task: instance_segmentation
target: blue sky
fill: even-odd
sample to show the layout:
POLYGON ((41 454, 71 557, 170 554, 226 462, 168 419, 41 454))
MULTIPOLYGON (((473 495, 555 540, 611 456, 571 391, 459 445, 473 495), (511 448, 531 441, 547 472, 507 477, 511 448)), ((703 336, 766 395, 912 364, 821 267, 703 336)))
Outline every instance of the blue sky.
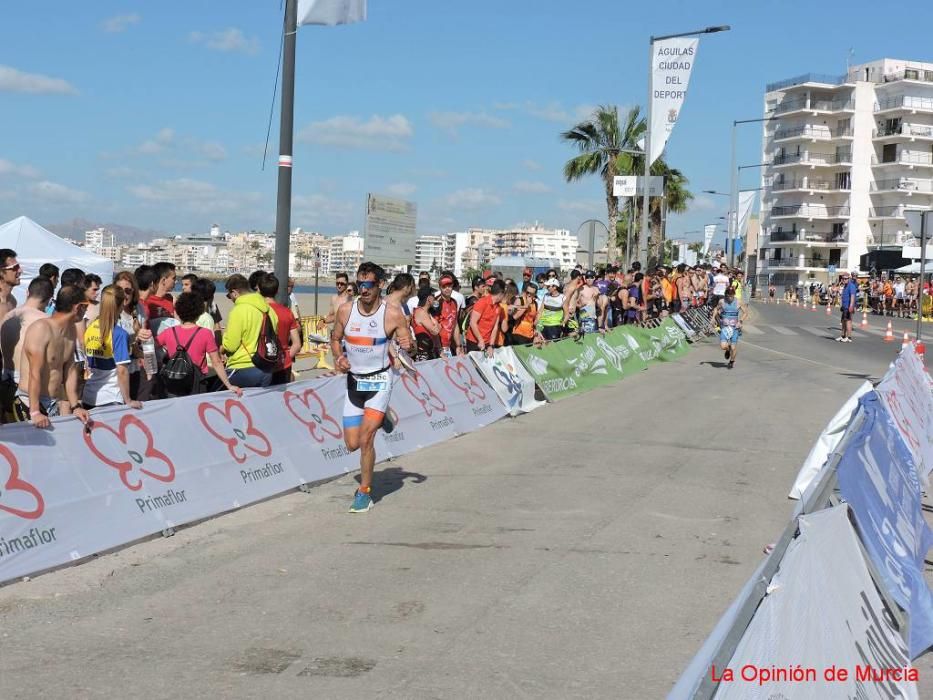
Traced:
MULTIPOLYGON (((585 218, 607 216, 599 178, 565 184, 560 169, 572 153, 558 136, 596 104, 636 105, 645 102, 648 36, 728 23, 733 31, 702 38, 687 99, 665 155, 689 177, 692 189, 728 191, 731 120, 760 116, 764 84, 805 72, 843 73, 850 47, 855 63, 887 56, 933 61, 928 38, 933 5, 912 4, 909 20, 887 21, 875 4, 859 2, 685 2, 625 3, 602 0, 474 0, 467 2, 416 0, 369 0, 369 21, 338 28, 304 27, 298 36, 293 225, 334 234, 361 227, 367 191, 394 194, 417 201, 420 234, 531 222, 574 230, 585 218)), ((278 113, 274 120, 266 170, 260 168, 278 54, 281 13, 279 0, 162 0, 158 2, 100 0, 86 3, 10 3, 3 9, 4 40, 0 53, 0 88, 5 138, 0 141, 0 221, 24 214, 46 224, 81 217, 177 232, 204 232, 214 221, 231 230, 274 228, 278 113)), ((670 220, 669 236, 697 230, 724 215, 728 199, 700 194, 688 213, 670 220)), ((760 157, 760 128, 740 127, 739 164, 756 163, 760 157)), ((758 172, 747 170, 741 185, 756 188, 758 172)))

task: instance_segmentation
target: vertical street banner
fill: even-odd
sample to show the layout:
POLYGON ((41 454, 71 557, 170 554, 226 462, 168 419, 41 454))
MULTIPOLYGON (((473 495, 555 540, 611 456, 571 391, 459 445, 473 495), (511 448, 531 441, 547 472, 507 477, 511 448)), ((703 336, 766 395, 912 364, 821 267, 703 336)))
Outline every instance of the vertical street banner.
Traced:
POLYGON ((924 578, 925 558, 933 540, 933 534, 925 521, 921 505, 921 486, 911 455, 897 433, 895 425, 885 410, 875 391, 863 396, 858 403, 864 419, 857 433, 848 444, 837 467, 838 480, 842 495, 853 511, 866 551, 876 566, 884 586, 897 604, 909 613, 910 657, 916 658, 933 644, 933 595, 924 578))
POLYGON ((710 247, 716 231, 717 225, 714 224, 704 225, 704 239, 703 256, 705 256, 709 253, 710 247))
POLYGON ((658 41, 653 43, 651 74, 651 90, 650 159, 651 163, 655 162, 662 153, 679 116, 685 97, 699 41, 696 37, 690 38, 682 37, 658 41))
POLYGON ((496 348, 491 359, 484 353, 474 351, 469 354, 477 369, 505 406, 510 415, 514 416, 522 413, 526 413, 546 404, 535 399, 535 381, 518 360, 512 347, 496 348))
MULTIPOLYGON (((752 190, 748 191, 740 191, 738 205, 738 222, 735 234, 736 240, 744 240, 747 232, 747 229, 754 203, 757 195, 757 191, 752 190)), ((747 251, 747 244, 742 248, 747 251)))

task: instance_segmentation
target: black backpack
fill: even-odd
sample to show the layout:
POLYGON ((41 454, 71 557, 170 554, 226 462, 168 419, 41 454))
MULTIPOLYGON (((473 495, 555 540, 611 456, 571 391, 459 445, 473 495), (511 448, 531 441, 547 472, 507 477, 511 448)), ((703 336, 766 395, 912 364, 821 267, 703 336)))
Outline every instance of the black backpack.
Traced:
POLYGON ((283 368, 284 364, 284 353, 268 313, 264 312, 256 349, 251 358, 254 366, 265 372, 274 372, 283 368))
POLYGON ((174 396, 185 396, 199 392, 200 383, 204 376, 199 366, 195 364, 188 353, 188 349, 201 328, 196 328, 186 345, 182 346, 179 341, 177 334, 177 327, 172 327, 172 332, 176 342, 176 350, 172 357, 165 361, 159 373, 163 386, 168 393, 174 396))

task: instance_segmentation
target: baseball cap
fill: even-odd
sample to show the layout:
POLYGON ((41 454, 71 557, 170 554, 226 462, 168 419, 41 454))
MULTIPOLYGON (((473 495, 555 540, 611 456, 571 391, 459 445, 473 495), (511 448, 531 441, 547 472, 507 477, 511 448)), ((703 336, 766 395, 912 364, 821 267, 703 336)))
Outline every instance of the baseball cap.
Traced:
POLYGON ((584 278, 590 278, 595 279, 596 275, 596 273, 595 272, 591 270, 587 270, 584 274, 584 278))
POLYGON ((526 275, 531 276, 533 273, 532 269, 526 267, 523 271, 523 276, 526 275))
POLYGON ((545 286, 560 286, 558 280, 554 278, 549 278, 544 282, 545 286))
POLYGON ((445 275, 440 278, 439 283, 441 285, 449 284, 453 285, 453 278, 448 275, 445 275))

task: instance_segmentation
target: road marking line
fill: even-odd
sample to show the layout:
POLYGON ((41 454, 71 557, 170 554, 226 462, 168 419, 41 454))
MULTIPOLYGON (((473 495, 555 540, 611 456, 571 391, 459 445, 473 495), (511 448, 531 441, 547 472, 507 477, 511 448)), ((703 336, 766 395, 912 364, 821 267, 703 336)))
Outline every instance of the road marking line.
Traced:
POLYGON ((785 327, 772 325, 771 328, 773 330, 777 333, 783 335, 798 335, 796 332, 785 327))
POLYGON ((753 335, 763 335, 765 332, 755 326, 743 325, 742 330, 743 333, 747 333, 753 335))
POLYGON ((758 345, 745 341, 743 344, 747 346, 784 356, 836 371, 842 370, 854 374, 859 374, 856 370, 846 368, 835 365, 831 365, 793 354, 758 345))
POLYGON ((817 336, 824 338, 829 337, 828 334, 832 332, 824 328, 808 327, 804 326, 802 327, 798 327, 802 330, 817 336))

